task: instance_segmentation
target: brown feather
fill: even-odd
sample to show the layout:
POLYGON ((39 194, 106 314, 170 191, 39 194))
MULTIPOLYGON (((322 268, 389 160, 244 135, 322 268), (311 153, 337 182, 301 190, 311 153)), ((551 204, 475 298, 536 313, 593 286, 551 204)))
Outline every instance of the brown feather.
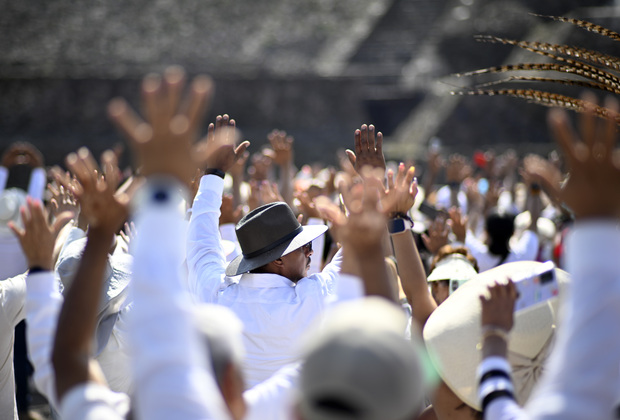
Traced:
POLYGON ((615 89, 612 87, 604 84, 586 81, 567 79, 559 79, 539 77, 523 76, 511 76, 505 79, 485 83, 476 85, 475 89, 492 86, 515 81, 519 81, 551 83, 557 83, 572 86, 576 86, 597 89, 608 91, 616 94, 620 94, 620 89, 615 89))
POLYGON ((562 22, 570 23, 581 28, 586 30, 592 32, 602 35, 611 39, 615 41, 620 41, 620 34, 599 25, 594 24, 594 23, 578 19, 568 18, 564 17, 552 16, 536 14, 532 14, 532 15, 551 19, 562 22))

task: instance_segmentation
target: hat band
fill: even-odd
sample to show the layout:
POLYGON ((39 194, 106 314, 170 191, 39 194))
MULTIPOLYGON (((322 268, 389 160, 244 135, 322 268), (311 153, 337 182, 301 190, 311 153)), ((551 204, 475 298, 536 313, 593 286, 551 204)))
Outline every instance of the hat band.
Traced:
POLYGON ((250 253, 243 253, 244 258, 249 259, 256 257, 275 248, 293 238, 303 231, 303 226, 300 226, 290 233, 286 235, 278 240, 258 250, 254 251, 250 253))

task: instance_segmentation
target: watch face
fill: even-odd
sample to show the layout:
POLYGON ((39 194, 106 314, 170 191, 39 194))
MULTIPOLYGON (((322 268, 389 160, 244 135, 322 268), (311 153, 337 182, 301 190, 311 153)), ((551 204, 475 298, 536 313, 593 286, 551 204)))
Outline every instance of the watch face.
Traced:
POLYGON ((390 233, 396 233, 401 232, 405 230, 405 220, 403 219, 393 219, 388 222, 388 229, 390 233))

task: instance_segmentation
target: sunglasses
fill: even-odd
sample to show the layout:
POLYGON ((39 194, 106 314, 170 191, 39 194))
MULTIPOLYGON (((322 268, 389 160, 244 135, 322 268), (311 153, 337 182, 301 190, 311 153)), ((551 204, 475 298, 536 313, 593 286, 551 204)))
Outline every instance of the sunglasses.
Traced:
POLYGON ((312 242, 308 242, 308 243, 300 247, 304 252, 305 253, 307 254, 313 251, 312 246, 312 242))

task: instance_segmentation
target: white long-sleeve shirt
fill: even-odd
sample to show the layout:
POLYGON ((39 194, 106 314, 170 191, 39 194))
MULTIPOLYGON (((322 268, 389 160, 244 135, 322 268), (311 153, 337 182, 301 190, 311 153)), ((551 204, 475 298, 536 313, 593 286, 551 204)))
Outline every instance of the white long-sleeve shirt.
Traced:
POLYGON ((303 334, 319 314, 323 312, 331 295, 335 294, 335 285, 340 267, 341 257, 338 253, 332 262, 321 272, 302 279, 296 283, 276 274, 260 274, 246 273, 237 281, 233 278, 226 277, 224 273, 226 265, 220 242, 218 226, 223 185, 223 179, 213 175, 202 176, 199 189, 194 202, 188 232, 187 257, 189 290, 202 302, 219 304, 229 307, 244 323, 244 343, 246 354, 242 365, 247 385, 251 387, 267 379, 283 366, 297 362, 300 355, 299 342, 303 334))
POLYGON ((15 388, 13 362, 14 330, 16 325, 25 317, 24 304, 26 294, 25 275, 20 275, 15 277, 10 278, 0 281, 0 418, 5 419, 17 419, 17 413, 15 397, 15 388))
POLYGON ((140 233, 135 241, 134 256, 134 276, 131 286, 134 298, 132 338, 135 353, 134 364, 135 380, 134 407, 137 418, 153 420, 188 419, 230 419, 208 364, 208 351, 194 324, 191 301, 182 284, 183 243, 185 233, 183 215, 178 211, 177 200, 181 195, 176 188, 147 184, 142 191, 143 199, 135 215, 137 228, 140 233))
POLYGON ((615 410, 620 393, 620 228, 617 223, 600 221, 577 222, 567 239, 567 267, 572 279, 561 315, 563 319, 557 335, 557 342, 548 362, 546 372, 532 392, 531 397, 524 408, 520 408, 512 399, 505 397, 498 398, 490 403, 485 414, 485 419, 502 420, 573 420, 594 419, 601 420, 617 418, 615 410))

